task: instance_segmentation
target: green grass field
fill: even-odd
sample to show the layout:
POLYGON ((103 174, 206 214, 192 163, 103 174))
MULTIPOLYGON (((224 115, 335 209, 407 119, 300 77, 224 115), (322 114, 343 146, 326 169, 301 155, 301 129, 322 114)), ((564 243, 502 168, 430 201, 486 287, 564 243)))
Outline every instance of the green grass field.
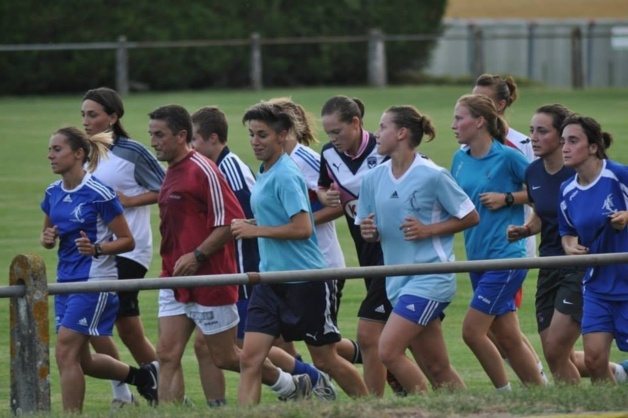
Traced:
MULTIPOLYGON (((55 280, 56 252, 42 249, 38 242, 44 216, 39 207, 46 186, 57 178, 51 171, 46 157, 48 140, 53 130, 66 125, 80 125, 81 95, 66 97, 0 97, 0 181, 2 196, 0 200, 0 264, 6 271, 4 283, 8 283, 8 268, 14 256, 21 253, 34 253, 45 257, 50 282, 55 280)), ((452 154, 458 147, 450 129, 453 107, 457 98, 469 90, 461 87, 393 87, 385 89, 351 88, 336 88, 251 91, 211 91, 133 94, 125 99, 126 114, 123 120, 125 126, 135 139, 148 145, 147 113, 161 105, 171 103, 181 104, 191 112, 205 105, 217 105, 225 111, 231 124, 229 147, 255 168, 259 165, 254 160, 240 118, 246 108, 259 100, 279 96, 290 96, 316 115, 327 98, 338 93, 361 98, 366 105, 365 128, 375 131, 382 111, 389 106, 397 104, 412 104, 432 117, 437 129, 437 139, 421 146, 420 150, 445 167, 449 167, 452 154)), ((506 115, 512 127, 527 133, 530 117, 538 106, 549 103, 562 103, 578 112, 595 117, 617 140, 610 149, 611 158, 628 164, 628 145, 624 140, 628 135, 628 119, 624 116, 628 105, 628 90, 565 91, 542 88, 527 88, 522 91, 522 97, 506 115)), ((500 401, 493 399, 490 383, 476 360, 460 338, 461 321, 470 299, 470 284, 466 274, 458 274, 458 295, 448 309, 444 326, 450 357, 472 392, 487 404, 498 405, 500 401)), ((372 401, 365 411, 364 401, 355 406, 343 396, 343 402, 316 411, 315 415, 349 415, 358 416, 398 407, 403 411, 418 405, 438 409, 435 403, 451 405, 459 414, 486 411, 469 399, 440 395, 419 401, 415 398, 400 401, 388 393, 383 401, 372 401), (349 404, 348 409, 340 409, 342 404, 349 404)), ((618 394, 613 390, 599 391, 585 383, 587 396, 579 389, 573 389, 543 401, 549 405, 544 410, 570 411, 563 403, 568 398, 575 402, 587 398, 591 403, 577 408, 584 411, 601 404, 601 409, 618 410, 622 404, 607 400, 602 394, 618 394)), ((354 338, 356 329, 356 312, 363 295, 362 281, 352 280, 347 286, 342 304, 339 325, 345 336, 354 338)), ((537 271, 531 271, 526 282, 524 304, 520 312, 522 327, 539 352, 540 348, 534 316, 534 293, 537 271)), ((107 413, 112 391, 108 382, 88 379, 85 412, 96 415, 107 413)), ((197 413, 206 413, 192 346, 184 357, 187 395, 197 404, 197 413)), ((157 291, 147 291, 142 294, 142 315, 149 338, 156 343, 157 291)), ((9 411, 9 352, 5 349, 0 354, 0 416, 9 411)), ((342 219, 336 224, 348 266, 357 266, 352 242, 342 219)), ((0 299, 0 318, 6 318, 0 325, 0 347, 9 347, 8 312, 9 299, 0 299)), ((60 392, 56 367, 53 359, 51 376, 53 412, 60 413, 60 392)), ((155 256, 148 277, 156 277, 160 264, 158 253, 157 209, 153 207, 153 228, 156 240, 155 256)), ((280 415, 270 391, 264 390, 264 415, 280 415)), ((235 405, 237 375, 228 372, 228 402, 235 405)), ((313 412, 290 407, 281 409, 290 416, 307 416, 313 412)), ((529 401, 524 395, 513 395, 513 401, 523 409, 529 401)), ((527 392, 533 397, 545 396, 533 391, 523 391, 515 384, 515 392, 527 392)), ((621 361, 623 355, 613 347, 612 359, 621 361)), ((119 344, 124 361, 132 360, 125 348, 119 344)), ((464 259, 464 252, 458 239, 457 258, 464 259)), ((164 408, 159 415, 177 414, 177 410, 164 408)), ((229 408, 229 415, 240 415, 243 411, 229 408)), ((305 346, 299 345, 301 352, 306 354, 305 346)), ((139 411, 149 412, 144 405, 139 411)), ((626 400, 625 386, 622 393, 626 400)))

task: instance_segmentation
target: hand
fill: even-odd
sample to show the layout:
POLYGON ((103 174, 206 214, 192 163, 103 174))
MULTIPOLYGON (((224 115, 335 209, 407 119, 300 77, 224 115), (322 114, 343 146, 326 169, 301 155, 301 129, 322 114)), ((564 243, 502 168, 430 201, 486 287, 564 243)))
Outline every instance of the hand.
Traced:
POLYGON ((496 210, 506 206, 504 193, 487 192, 480 194, 480 203, 491 210, 496 210))
POLYGON ((199 265, 193 252, 191 252, 183 255, 176 261, 173 272, 173 276, 190 276, 195 274, 199 266, 199 265))
POLYGON ((231 225, 231 233, 235 239, 239 239, 256 238, 256 232, 257 228, 255 219, 233 219, 231 225))
POLYGON ((608 216, 611 225, 616 231, 620 231, 624 230, 628 222, 628 211, 618 211, 608 216))
POLYGON ((130 206, 130 198, 119 191, 116 192, 116 193, 119 200, 121 204, 124 208, 126 208, 130 206))
POLYGON ((75 240, 75 244, 79 253, 85 256, 92 256, 95 254, 94 250, 94 246, 87 235, 84 231, 80 231, 81 237, 75 240))
POLYGON ((530 231, 529 227, 525 226, 509 225, 506 232, 508 242, 513 242, 527 237, 530 235, 530 231))
POLYGON ((340 192, 336 187, 335 183, 332 183, 326 193, 324 201, 322 203, 326 206, 332 207, 336 207, 341 204, 340 192))
POLYGON ((589 248, 586 247, 579 244, 576 245, 567 247, 564 247, 565 253, 567 255, 585 255, 589 253, 589 248))
POLYGON ((41 238, 41 242, 44 247, 49 248, 53 248, 56 244, 58 237, 58 226, 54 225, 53 227, 47 227, 42 231, 41 238))
POLYGON ((404 238, 407 240, 415 240, 429 238, 431 234, 428 227, 416 218, 411 216, 406 216, 403 223, 400 225, 400 229, 404 232, 404 238))
POLYGON ((365 218, 360 222, 360 228, 361 236, 367 241, 379 241, 379 234, 374 218, 376 214, 372 213, 365 218))

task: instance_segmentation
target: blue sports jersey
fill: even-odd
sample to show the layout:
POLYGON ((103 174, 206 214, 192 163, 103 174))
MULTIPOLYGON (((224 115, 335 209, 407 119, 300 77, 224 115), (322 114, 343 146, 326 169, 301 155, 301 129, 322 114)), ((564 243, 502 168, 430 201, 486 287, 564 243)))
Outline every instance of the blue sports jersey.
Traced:
POLYGON ((521 191, 525 179, 524 175, 528 162, 521 152, 493 140, 489 152, 481 158, 476 158, 470 155, 470 151, 468 147, 459 150, 454 154, 451 172, 454 178, 471 199, 479 214, 480 220, 479 224, 464 231, 465 244, 467 259, 473 260, 509 258, 518 258, 525 257, 525 240, 520 240, 510 243, 506 238, 506 231, 509 224, 520 225, 524 222, 524 205, 514 205, 510 207, 503 207, 497 210, 491 210, 480 203, 480 193, 495 192, 501 193, 521 191))
MULTIPOLYGON (((437 165, 426 157, 416 154, 414 162, 400 178, 394 178, 390 161, 385 162, 365 175, 362 181, 356 224, 371 213, 375 213, 375 222, 378 229, 386 265, 434 263, 454 261, 453 242, 454 234, 437 236, 419 240, 406 241, 400 226, 407 216, 414 217, 424 224, 432 224, 446 221, 452 217, 463 218, 474 210, 474 206, 470 199, 456 183, 447 170, 437 165)), ((401 295, 412 295, 440 302, 450 302, 453 298, 456 288, 455 273, 441 273, 436 274, 388 277, 386 283, 388 297, 393 305, 401 295)))
POLYGON ((565 254, 562 245, 560 236, 558 230, 558 218, 559 196, 560 184, 575 175, 575 171, 573 168, 564 166, 557 172, 553 174, 549 174, 545 169, 542 158, 532 162, 526 169, 525 176, 528 196, 530 203, 534 205, 534 211, 541 220, 541 238, 539 248, 539 256, 559 256, 565 254))
MULTIPOLYGON (((293 216, 301 212, 305 212, 309 214, 313 227, 314 222, 308 196, 308 190, 302 175, 296 165, 287 155, 283 154, 268 171, 263 171, 263 165, 258 174, 256 183, 251 196, 251 205, 258 226, 278 226, 288 224, 293 216)), ((298 240, 262 238, 258 238, 258 243, 260 255, 260 272, 273 271, 300 270, 325 268, 326 264, 318 245, 316 234, 314 228, 309 238, 298 240)))
MULTIPOLYGON (((581 245, 588 247, 591 254, 628 252, 628 228, 618 232, 610 224, 608 217, 615 212, 628 210, 628 167, 609 160, 603 160, 603 166, 598 178, 585 187, 579 185, 577 175, 563 183, 560 188, 559 232, 561 236, 577 236, 581 245)), ((585 292, 591 292, 606 300, 628 300, 628 264, 623 264, 599 266, 589 268, 583 280, 583 288, 585 292)))
POLYGON ((53 183, 47 188, 41 207, 48 216, 52 224, 58 226, 59 241, 57 275, 59 282, 76 281, 109 280, 117 279, 118 275, 114 255, 102 255, 98 259, 88 256, 81 255, 76 248, 75 240, 81 236, 79 232, 84 231, 92 243, 103 243, 113 240, 113 234, 107 225, 117 216, 123 213, 123 209, 114 191, 87 172, 80 185, 71 190, 64 189, 62 179, 53 183))
MULTIPOLYGON (((238 156, 225 147, 217 159, 217 163, 218 167, 225 177, 230 188, 234 193, 244 212, 246 218, 249 219, 254 217, 250 202, 252 191, 256 181, 252 171, 238 156)), ((239 272, 245 272, 258 271, 259 265, 259 256, 257 239, 236 240, 236 254, 239 272)))

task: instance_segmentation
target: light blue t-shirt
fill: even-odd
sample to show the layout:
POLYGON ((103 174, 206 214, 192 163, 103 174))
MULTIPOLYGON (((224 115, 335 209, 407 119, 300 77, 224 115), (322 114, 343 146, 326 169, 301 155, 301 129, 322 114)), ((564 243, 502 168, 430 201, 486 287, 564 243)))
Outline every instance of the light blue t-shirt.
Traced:
MULTIPOLYGON (((268 171, 263 171, 263 165, 258 174, 256 183, 251 194, 251 205, 257 224, 261 226, 277 226, 288 224, 293 216, 301 212, 308 212, 313 227, 314 221, 309 201, 306 183, 296 164, 284 153, 268 171)), ((260 272, 315 269, 325 268, 326 264, 318 245, 315 229, 313 228, 312 233, 309 238, 298 240, 289 240, 265 238, 258 238, 260 256, 260 272)))
MULTIPOLYGON (((628 167, 609 160, 603 160, 603 167, 597 179, 587 186, 578 185, 578 175, 562 183, 560 191, 559 230, 561 236, 577 236, 580 244, 589 248, 589 254, 628 252, 628 227, 620 231, 613 228, 608 217, 615 212, 628 210, 628 167)), ((615 300, 626 301, 628 297, 628 265, 623 264, 590 267, 583 280, 585 292, 591 292, 606 300, 615 300)))
MULTIPOLYGON (((473 202, 456 183, 447 170, 437 165, 426 157, 416 154, 413 164, 400 178, 394 178, 390 160, 366 173, 361 186, 356 225, 370 214, 374 213, 386 265, 433 263, 454 261, 453 242, 454 234, 437 236, 419 240, 406 241, 400 227, 406 216, 414 217, 424 224, 432 224, 442 222, 454 217, 461 219, 474 210, 473 202)), ((456 288, 455 274, 451 273, 388 277, 386 283, 387 294, 393 306, 401 295, 412 295, 441 302, 450 302, 453 298, 456 288)))
POLYGON ((526 256, 525 240, 507 242, 506 231, 509 224, 522 225, 524 221, 524 205, 505 206, 497 210, 492 210, 480 203, 480 194, 487 192, 507 193, 521 191, 525 180, 525 170, 529 163, 521 152, 493 140, 489 152, 481 158, 476 158, 470 155, 470 151, 468 147, 459 150, 454 154, 451 172, 454 178, 471 199, 479 214, 480 220, 479 224, 464 231, 465 245, 468 260, 475 260, 509 258, 521 258, 526 256))

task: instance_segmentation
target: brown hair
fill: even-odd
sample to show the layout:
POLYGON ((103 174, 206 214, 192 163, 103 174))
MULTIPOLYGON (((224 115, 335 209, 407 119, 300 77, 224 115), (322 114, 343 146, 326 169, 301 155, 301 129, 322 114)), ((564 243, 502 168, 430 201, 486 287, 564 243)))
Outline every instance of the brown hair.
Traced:
POLYGON ((355 116, 359 119, 361 125, 365 112, 365 108, 363 103, 357 98, 350 98, 346 96, 339 95, 331 98, 323 105, 321 112, 321 116, 331 115, 335 113, 339 113, 339 118, 342 122, 351 123, 355 116))
POLYGON ((99 88, 88 90, 83 97, 83 101, 87 100, 91 100, 101 105, 106 113, 109 115, 116 114, 117 118, 116 122, 112 125, 111 129, 113 130, 115 139, 122 136, 127 138, 130 136, 123 127, 120 120, 124 114, 124 106, 121 97, 115 90, 105 87, 99 87, 99 88))
POLYGON ((569 125, 575 124, 581 126, 581 127, 587 138, 588 143, 597 145, 597 149, 596 156, 600 159, 607 159, 606 150, 611 146, 613 139, 612 135, 610 133, 602 131, 601 125, 594 119, 590 117, 579 115, 573 115, 565 120, 561 128, 561 132, 569 125))
POLYGON ((488 96, 481 94, 467 94, 458 99, 458 103, 466 107, 474 118, 478 118, 481 117, 485 119, 487 129, 490 135, 501 143, 504 143, 507 132, 506 125, 504 121, 497 111, 494 103, 488 96))
POLYGON ((96 169, 100 158, 106 157, 108 149, 113 143, 112 133, 107 131, 99 133, 89 137, 82 131, 75 127, 71 126, 62 128, 54 132, 53 135, 58 134, 64 136, 69 144, 72 151, 76 151, 81 148, 84 152, 83 164, 87 163, 87 170, 93 173, 96 169))
POLYGON ((315 124, 313 115, 306 110, 302 105, 294 102, 288 97, 272 98, 267 102, 279 106, 285 110, 291 111, 296 117, 294 128, 294 132, 298 143, 309 146, 318 142, 314 129, 315 124))
POLYGON ((430 118, 424 115, 421 115, 415 107, 410 105, 405 105, 401 106, 390 106, 384 113, 392 113, 392 121, 397 127, 401 128, 403 127, 407 129, 411 132, 410 141, 414 148, 418 147, 421 143, 424 135, 428 136, 428 142, 435 138, 435 129, 430 118))
POLYGON ((206 106, 197 110, 192 116, 192 123, 197 126, 198 132, 205 141, 213 134, 216 134, 220 143, 223 144, 227 143, 228 133, 228 125, 226 115, 217 106, 206 106))
POLYGON ((538 108, 535 113, 537 114, 541 113, 549 115, 552 119, 552 125, 559 134, 560 135, 563 124, 567 118, 574 114, 566 107, 560 104, 547 104, 549 105, 544 105, 538 108))

